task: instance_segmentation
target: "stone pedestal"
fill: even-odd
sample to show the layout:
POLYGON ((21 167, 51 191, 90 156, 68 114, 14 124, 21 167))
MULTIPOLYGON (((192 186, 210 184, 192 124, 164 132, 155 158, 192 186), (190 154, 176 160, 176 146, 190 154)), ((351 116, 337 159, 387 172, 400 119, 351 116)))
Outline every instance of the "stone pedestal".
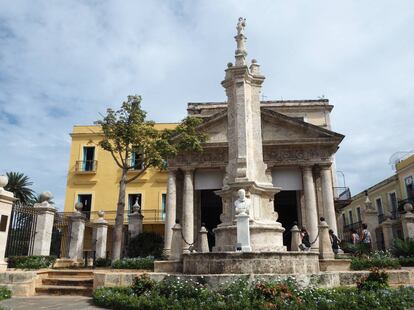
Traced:
POLYGON ((95 220, 94 225, 95 245, 96 259, 101 258, 106 258, 107 233, 108 227, 108 223, 104 218, 104 212, 99 210, 98 214, 99 218, 95 220))
POLYGON ((133 212, 128 215, 129 220, 128 223, 128 231, 131 238, 133 238, 139 235, 143 230, 143 216, 140 212, 136 211, 133 212))
POLYGON ((70 217, 71 223, 71 231, 69 247, 69 258, 75 261, 81 261, 83 258, 84 231, 85 229, 85 219, 82 213, 76 212, 70 217))
POLYGON ((51 240, 56 209, 52 204, 47 201, 42 201, 44 202, 34 204, 34 207, 37 212, 37 217, 35 233, 35 237, 33 247, 33 255, 48 256, 50 255, 51 240))
POLYGON ((300 246, 298 245, 302 243, 301 240, 300 230, 297 225, 294 225, 290 231, 291 233, 291 251, 300 251, 299 247, 300 246))
POLYGON ((407 204, 405 205, 404 206, 404 210, 407 212, 401 216, 401 220, 403 231, 404 239, 414 239, 414 214, 412 213, 413 207, 411 204, 407 204))
POLYGON ((180 261, 182 258, 183 245, 182 234, 182 229, 180 224, 176 223, 173 227, 172 229, 173 233, 172 236, 171 251, 170 255, 169 260, 176 261, 180 261))
POLYGON ((372 244, 372 249, 374 250, 378 248, 377 245, 377 240, 375 230, 378 226, 379 224, 378 217, 378 213, 375 209, 371 208, 371 204, 369 200, 364 203, 366 204, 366 208, 363 215, 364 222, 367 224, 367 228, 371 235, 372 244))
POLYGON ((207 237, 208 232, 204 226, 202 226, 200 231, 199 232, 199 241, 200 243, 199 248, 199 252, 204 253, 206 253, 210 251, 209 249, 208 236, 207 237))
POLYGON ((334 259, 335 256, 332 247, 329 234, 329 226, 326 221, 321 221, 319 225, 319 255, 320 259, 334 259))
MULTIPOLYGON (((392 248, 393 244, 393 239, 392 222, 390 218, 387 218, 382 224, 381 222, 382 232, 383 230, 384 246, 387 251, 388 250, 392 248)), ((371 236, 373 233, 374 232, 371 232, 371 236)))
POLYGON ((237 247, 241 247, 235 249, 244 252, 251 252, 250 240, 249 221, 249 215, 245 213, 241 213, 237 215, 236 214, 237 238, 237 247))
POLYGON ((18 200, 14 198, 13 193, 7 191, 3 189, 3 186, 7 185, 6 176, 0 176, 0 183, 0 270, 4 270, 7 269, 7 264, 4 259, 5 258, 5 254, 7 243, 8 233, 10 224, 10 220, 12 209, 13 202, 18 200))

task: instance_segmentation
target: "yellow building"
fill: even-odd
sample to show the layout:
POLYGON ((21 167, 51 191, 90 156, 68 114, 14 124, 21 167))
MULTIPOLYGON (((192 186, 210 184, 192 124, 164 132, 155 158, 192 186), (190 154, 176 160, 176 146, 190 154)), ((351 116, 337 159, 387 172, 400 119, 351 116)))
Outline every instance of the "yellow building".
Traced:
POLYGON ((341 209, 338 223, 340 234, 344 240, 350 240, 350 231, 353 229, 360 230, 361 226, 364 221, 364 212, 366 208, 367 197, 379 216, 375 226, 375 231, 371 232, 375 234, 376 248, 384 248, 383 241, 383 233, 381 225, 388 217, 392 221, 393 237, 404 239, 400 216, 404 212, 403 207, 406 202, 414 203, 414 186, 413 182, 414 174, 414 154, 398 161, 395 165, 395 174, 380 182, 370 187, 351 198, 352 202, 341 209))
MULTIPOLYGON (((118 198, 121 171, 115 163, 110 153, 99 147, 98 143, 102 137, 100 126, 74 126, 71 136, 72 140, 71 144, 64 213, 70 213, 74 212, 75 203, 79 201, 83 203, 83 210, 88 218, 92 220, 97 217, 98 210, 105 210, 105 218, 110 224, 114 223, 118 198)), ((127 185, 126 192, 126 199, 125 222, 126 224, 129 211, 134 203, 138 200, 144 217, 143 226, 144 231, 153 231, 163 235, 165 213, 167 173, 156 169, 150 168, 141 176, 127 185)), ((128 172, 131 178, 142 169, 138 156, 132 155, 131 162, 137 168, 128 172)), ((177 125, 170 123, 155 124, 156 129, 172 129, 177 125)), ((85 247, 87 248, 88 240, 85 240, 85 247)), ((109 233, 108 238, 113 234, 109 233)))

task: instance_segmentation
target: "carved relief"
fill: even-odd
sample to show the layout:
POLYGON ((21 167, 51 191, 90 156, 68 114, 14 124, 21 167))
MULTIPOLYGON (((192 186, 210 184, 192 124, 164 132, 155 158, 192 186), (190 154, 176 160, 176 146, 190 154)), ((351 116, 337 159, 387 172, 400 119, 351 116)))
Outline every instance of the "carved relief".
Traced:
POLYGON ((212 149, 204 149, 204 151, 199 153, 186 153, 178 154, 174 159, 169 161, 169 166, 202 166, 205 164, 209 164, 218 166, 222 166, 226 164, 228 160, 228 152, 226 148, 216 148, 212 149))
POLYGON ((298 163, 310 161, 312 162, 325 161, 329 160, 333 152, 328 148, 317 148, 319 149, 311 148, 285 148, 285 149, 278 147, 264 147, 264 158, 265 162, 280 163, 298 163))

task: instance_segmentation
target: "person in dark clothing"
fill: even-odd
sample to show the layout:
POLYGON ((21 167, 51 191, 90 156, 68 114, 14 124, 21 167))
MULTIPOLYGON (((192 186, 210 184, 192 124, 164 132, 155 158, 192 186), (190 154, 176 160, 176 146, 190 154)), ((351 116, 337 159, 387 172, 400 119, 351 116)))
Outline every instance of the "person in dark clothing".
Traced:
POLYGON ((329 232, 331 242, 333 251, 336 255, 339 251, 339 244, 341 241, 334 233, 332 229, 330 229, 329 232))
POLYGON ((309 235, 306 229, 304 228, 302 228, 301 231, 302 241, 301 246, 302 244, 301 250, 305 251, 310 249, 311 245, 309 235))

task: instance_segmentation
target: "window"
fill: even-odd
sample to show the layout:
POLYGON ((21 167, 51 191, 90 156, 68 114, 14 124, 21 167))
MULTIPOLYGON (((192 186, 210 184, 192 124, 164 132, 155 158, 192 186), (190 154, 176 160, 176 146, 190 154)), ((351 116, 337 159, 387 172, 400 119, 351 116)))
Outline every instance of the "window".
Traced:
POLYGON ((129 213, 132 213, 132 208, 136 201, 138 201, 138 203, 142 211, 142 194, 138 193, 133 193, 135 194, 128 194, 128 209, 129 213))
POLYGON ((78 202, 80 202, 83 204, 82 213, 84 213, 85 214, 87 219, 90 219, 90 214, 92 207, 92 194, 79 194, 78 197, 78 202))
POLYGON ((353 217, 352 210, 349 210, 349 224, 353 224, 353 217))
POLYGON ((91 146, 87 146, 83 147, 83 155, 82 170, 85 171, 94 171, 94 163, 95 151, 95 147, 91 146))
POLYGON ((411 176, 405 178, 405 182, 407 198, 409 199, 413 199, 414 197, 414 192, 413 177, 411 176))
POLYGON ((356 208, 357 214, 357 218, 358 222, 362 222, 361 212, 360 207, 358 207, 356 208))
POLYGON ((346 225, 346 218, 345 213, 342 213, 342 219, 344 228, 346 225))
POLYGON ((161 213, 162 211, 161 216, 162 220, 165 220, 166 210, 166 195, 164 192, 162 195, 161 213))
POLYGON ((396 193, 394 192, 388 194, 389 196, 389 204, 392 215, 392 217, 394 220, 397 216, 398 205, 397 200, 396 193))
POLYGON ((145 167, 144 166, 143 154, 139 152, 135 151, 133 151, 131 155, 131 167, 133 167, 133 170, 141 170, 145 167))
POLYGON ((379 215, 383 215, 384 214, 383 205, 382 207, 382 202, 381 198, 377 198, 376 200, 376 204, 377 210, 379 215))

